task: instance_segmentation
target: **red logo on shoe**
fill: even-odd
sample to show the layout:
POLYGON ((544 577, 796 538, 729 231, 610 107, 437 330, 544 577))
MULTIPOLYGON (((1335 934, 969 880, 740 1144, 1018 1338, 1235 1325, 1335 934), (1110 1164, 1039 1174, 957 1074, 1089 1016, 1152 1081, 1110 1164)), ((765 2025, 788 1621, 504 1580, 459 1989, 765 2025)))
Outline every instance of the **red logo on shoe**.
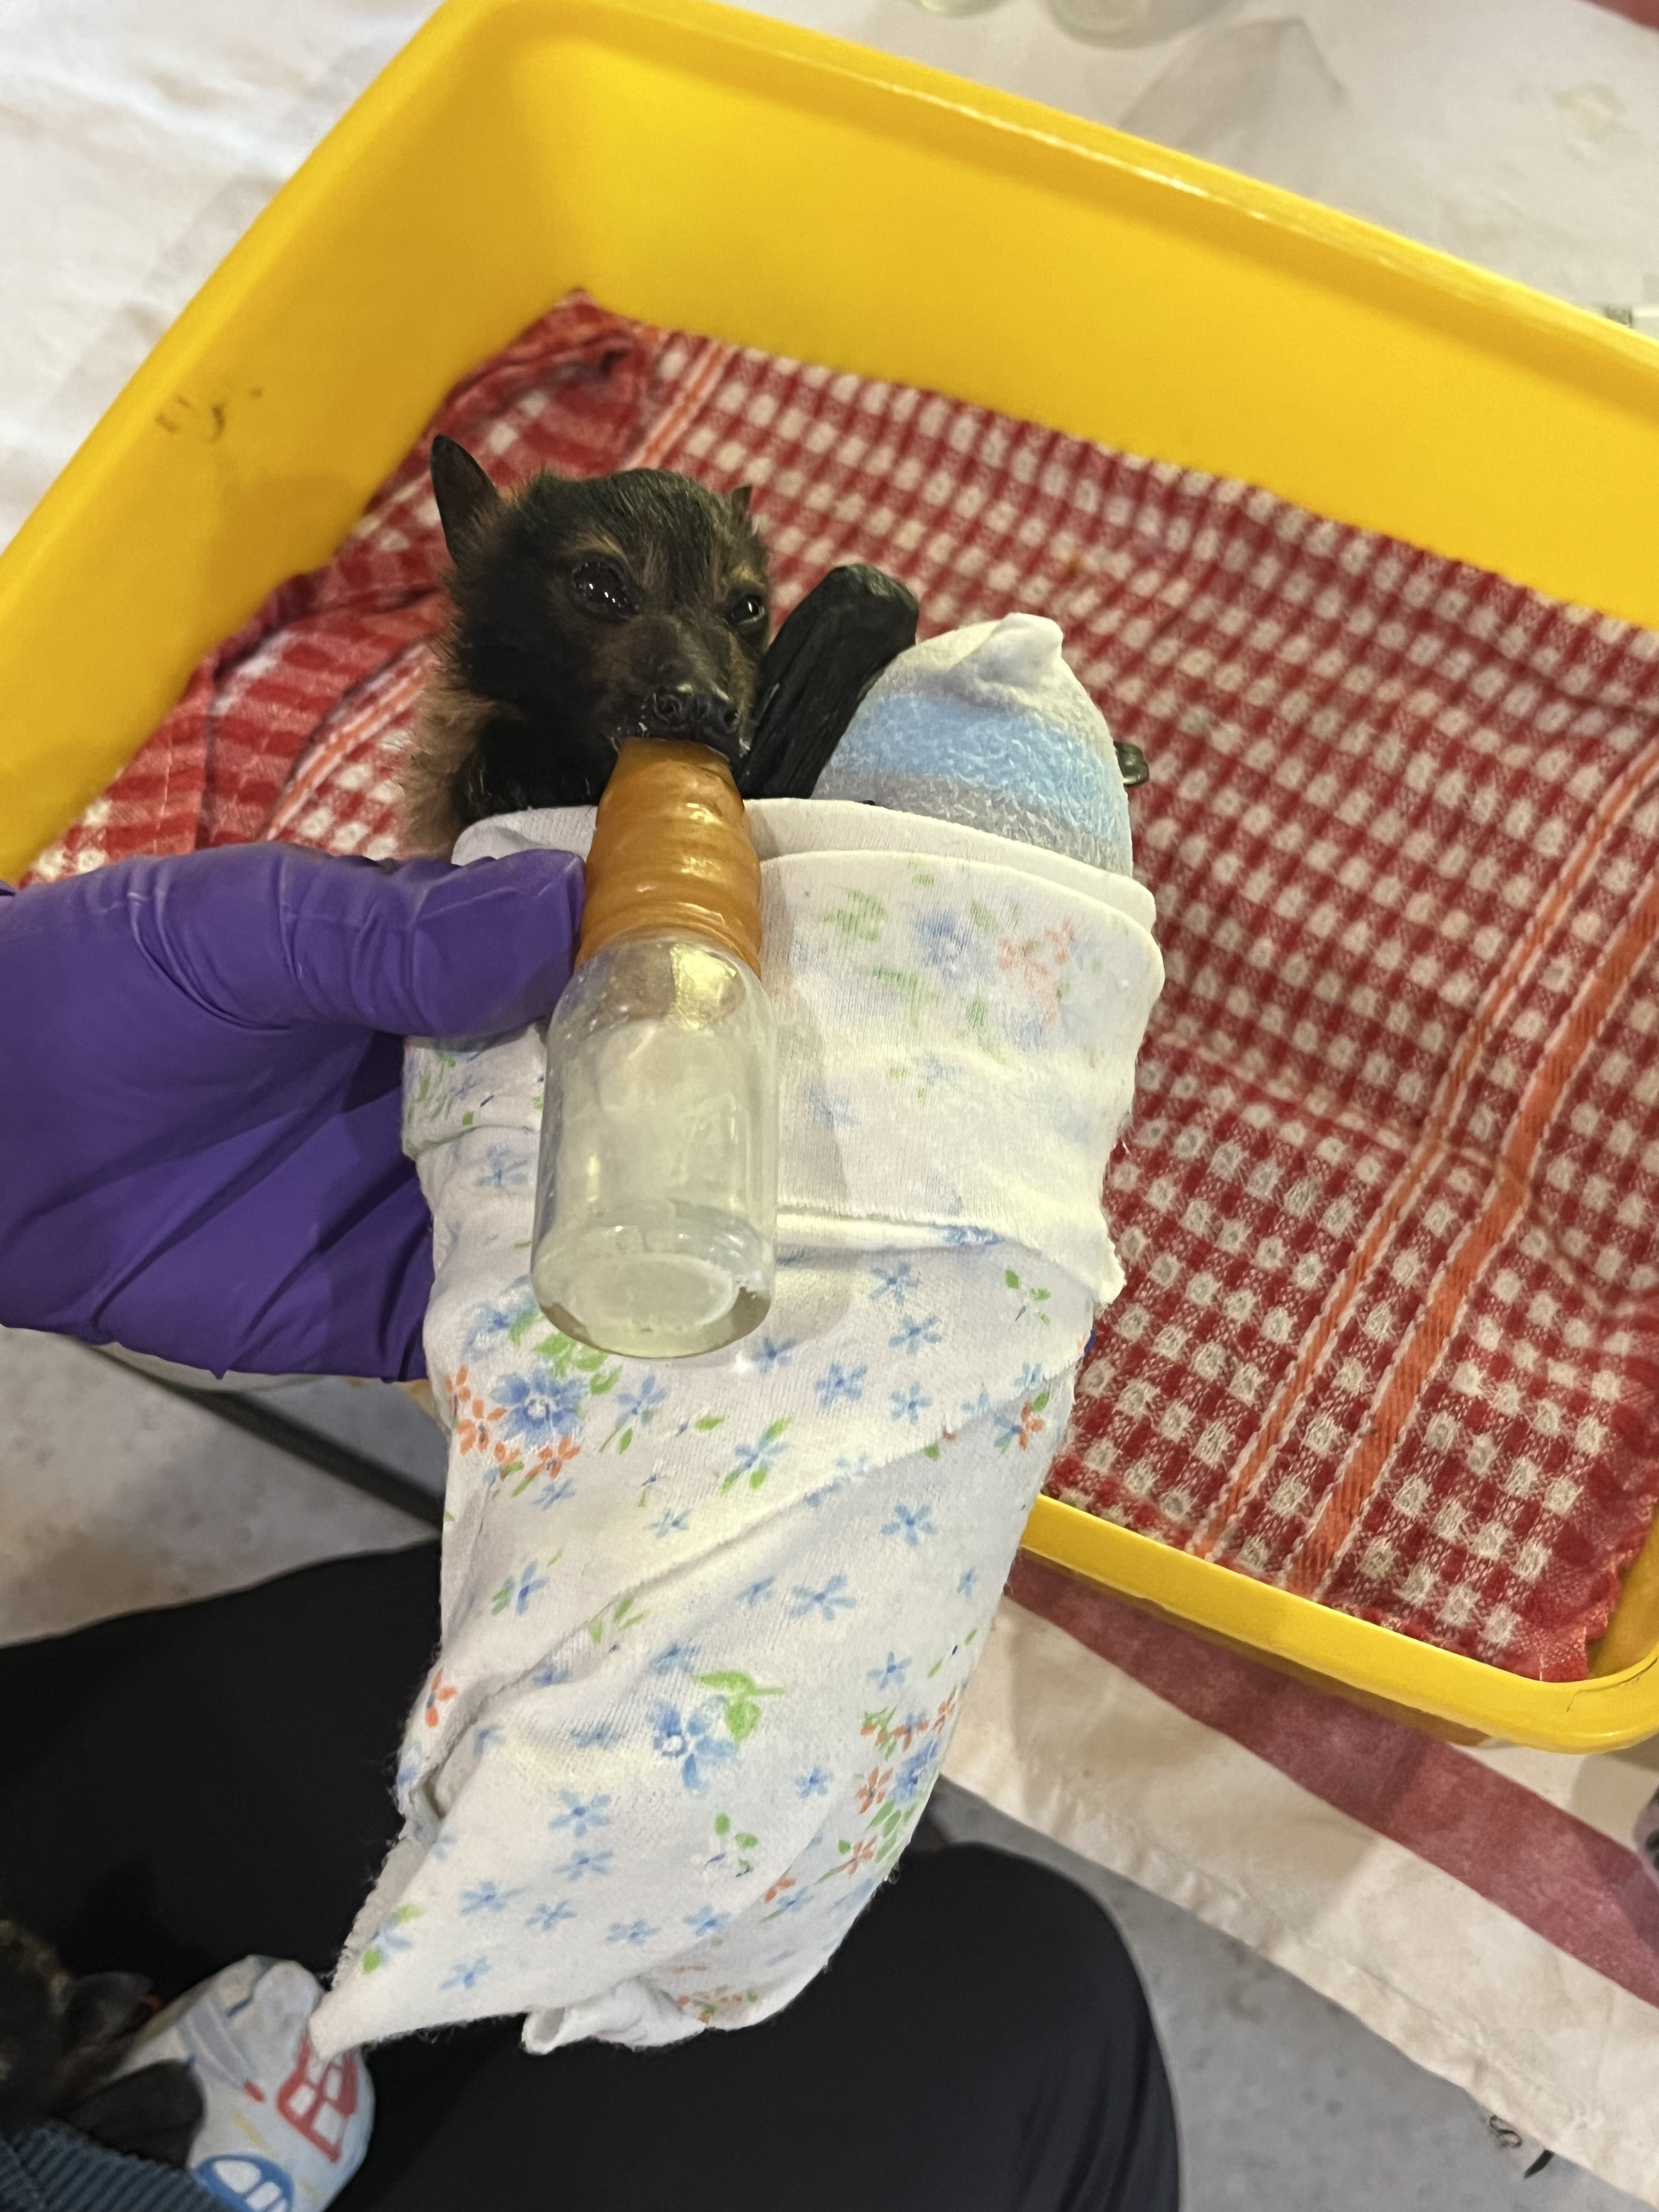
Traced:
POLYGON ((359 2064, 355 2052, 326 2061, 319 2057, 307 2036, 302 2038, 294 2071, 277 2093, 276 2109, 291 2126, 333 2163, 340 2159, 347 2125, 356 2111, 359 2095, 359 2064))

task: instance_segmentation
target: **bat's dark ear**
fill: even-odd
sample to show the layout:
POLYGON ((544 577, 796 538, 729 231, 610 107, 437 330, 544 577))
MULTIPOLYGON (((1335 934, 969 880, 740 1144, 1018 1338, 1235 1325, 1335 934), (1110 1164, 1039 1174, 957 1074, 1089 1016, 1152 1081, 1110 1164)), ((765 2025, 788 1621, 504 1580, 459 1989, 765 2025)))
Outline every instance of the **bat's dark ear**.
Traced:
POLYGON ((732 491, 727 496, 728 504, 739 521, 748 522, 750 515, 752 486, 744 485, 732 491))
POLYGON ((502 498, 482 465, 458 442, 441 434, 433 439, 430 459, 431 478, 446 541, 451 556, 459 565, 465 550, 502 498))

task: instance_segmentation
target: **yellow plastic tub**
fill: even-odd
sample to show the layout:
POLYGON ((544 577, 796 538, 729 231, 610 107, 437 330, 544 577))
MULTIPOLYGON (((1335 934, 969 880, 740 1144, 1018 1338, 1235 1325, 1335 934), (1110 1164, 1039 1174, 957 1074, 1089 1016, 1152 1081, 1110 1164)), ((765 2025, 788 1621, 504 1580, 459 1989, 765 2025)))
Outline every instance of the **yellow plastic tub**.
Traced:
MULTIPOLYGON (((1248 478, 1338 519, 1383 530, 1621 615, 1659 623, 1659 349, 1638 337, 1360 224, 1173 154, 908 64, 693 0, 449 0, 289 184, 152 354, 0 563, 0 873, 17 869, 103 787, 179 694, 191 665, 285 576, 329 555, 454 380, 577 283, 616 308, 863 373, 929 386, 1140 453, 1248 478)), ((1632 1585, 1590 1682, 1540 1686, 1352 1620, 1045 1500, 1027 1534, 1041 1557, 1347 1688, 1459 1725, 1564 1750, 1613 1747, 1659 1730, 1659 1613, 1632 1585)))

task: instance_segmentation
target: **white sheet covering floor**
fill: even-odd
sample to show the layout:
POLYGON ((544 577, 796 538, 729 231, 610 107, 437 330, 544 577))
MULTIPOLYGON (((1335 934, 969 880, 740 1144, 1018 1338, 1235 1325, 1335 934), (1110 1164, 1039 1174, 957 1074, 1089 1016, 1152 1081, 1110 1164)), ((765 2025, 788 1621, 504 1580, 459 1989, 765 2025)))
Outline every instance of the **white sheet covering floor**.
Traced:
MULTIPOLYGON (((1179 39, 1126 51, 1079 46, 1035 0, 1012 0, 960 20, 926 15, 909 0, 774 0, 770 11, 1146 133, 1342 206, 1586 305, 1659 303, 1659 35, 1579 0, 1394 0, 1383 9, 1358 0, 1232 0, 1179 39)), ((209 0, 0 0, 0 541, 10 534, 144 353, 283 179, 428 12, 419 0, 287 0, 281 9, 225 9, 209 0)), ((948 1819, 1067 1865, 1107 1900, 1126 1929, 1152 1987, 1182 2100, 1193 2212, 1271 2203, 1289 2211, 1486 2212, 1528 2204, 1607 2212, 1633 2201, 1559 2160, 1528 2181, 1489 2147, 1474 2106, 1298 1982, 1183 1911, 1012 1825, 957 1790, 948 1819)), ((0 1639, 44 1632, 112 1611, 230 1588, 312 1558, 416 1540, 422 1526, 73 1346, 0 1332, 0 1639), (63 1419, 74 1401, 74 1451, 63 1419)), ((311 1416, 397 1458, 412 1449, 406 1411, 312 1402, 311 1416)))

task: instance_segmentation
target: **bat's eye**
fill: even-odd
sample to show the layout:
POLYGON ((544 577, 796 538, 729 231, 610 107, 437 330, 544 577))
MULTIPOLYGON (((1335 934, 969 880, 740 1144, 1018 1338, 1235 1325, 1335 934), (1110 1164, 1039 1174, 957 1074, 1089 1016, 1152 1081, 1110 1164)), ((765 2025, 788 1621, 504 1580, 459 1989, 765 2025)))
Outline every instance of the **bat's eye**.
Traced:
POLYGON ((732 627, 740 630, 750 629, 766 622, 769 611, 766 599, 760 592, 751 591, 738 595, 729 603, 726 610, 726 618, 732 627))
POLYGON ((595 558, 580 562, 571 571, 570 586, 574 597, 585 610, 603 617, 616 620, 629 618, 638 611, 638 597, 631 579, 617 562, 605 558, 595 558))

